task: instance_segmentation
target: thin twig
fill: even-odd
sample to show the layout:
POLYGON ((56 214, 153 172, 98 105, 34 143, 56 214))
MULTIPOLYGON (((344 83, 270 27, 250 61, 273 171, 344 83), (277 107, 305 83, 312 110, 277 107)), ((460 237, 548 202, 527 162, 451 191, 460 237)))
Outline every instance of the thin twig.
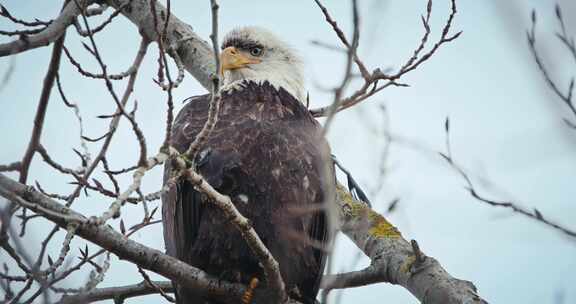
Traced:
POLYGON ((8 31, 0 30, 0 35, 9 36, 22 36, 35 34, 39 33, 45 29, 40 28, 42 29, 34 29, 20 30, 8 31))
MULTIPOLYGON (((499 207, 507 209, 543 224, 556 230, 557 230, 570 237, 576 238, 576 231, 567 228, 548 219, 537 209, 530 210, 510 201, 498 201, 487 198, 481 195, 475 187, 471 179, 466 172, 454 159, 451 153, 447 154, 439 152, 439 154, 450 166, 453 169, 463 178, 466 184, 466 188, 472 197, 481 202, 494 207, 499 207)), ((447 140, 446 141, 446 150, 450 152, 449 131, 449 123, 445 123, 445 127, 447 140)))
POLYGON ((136 71, 137 67, 134 62, 130 67, 123 72, 116 74, 109 74, 105 76, 103 74, 93 73, 88 71, 84 69, 80 63, 74 58, 68 48, 64 47, 64 51, 66 56, 71 64, 75 66, 78 72, 82 75, 89 78, 99 79, 103 79, 106 77, 112 80, 121 80, 131 75, 136 71))
MULTIPOLYGON (((332 28, 337 35, 340 40, 345 46, 347 50, 353 49, 354 41, 350 44, 342 30, 338 26, 336 21, 332 18, 327 9, 319 0, 314 0, 323 13, 326 20, 332 27, 332 28)), ((352 56, 363 77, 367 78, 371 75, 364 64, 359 58, 355 50, 352 55, 352 56)), ((355 9, 354 6, 358 5, 353 2, 353 6, 354 29, 354 34, 352 35, 358 36, 359 24, 358 13, 357 6, 355 9)))
POLYGON ((66 233, 59 256, 57 260, 51 264, 49 268, 43 271, 38 272, 38 275, 44 276, 48 276, 52 274, 61 266, 64 261, 70 250, 70 244, 75 234, 78 227, 78 223, 72 223, 67 226, 66 233))
POLYGON ((53 168, 60 172, 64 174, 68 174, 80 179, 79 175, 83 173, 82 171, 78 171, 67 168, 61 165, 51 158, 46 149, 40 144, 37 148, 37 152, 41 155, 44 161, 53 168))
MULTIPOLYGON (((576 117, 576 106, 572 99, 575 86, 575 81, 573 76, 571 79, 565 94, 562 91, 550 75, 541 58, 536 48, 536 38, 535 31, 537 20, 535 11, 533 9, 531 17, 531 28, 527 32, 527 39, 530 50, 537 65, 547 84, 569 109, 575 119, 576 117)), ((560 7, 556 5, 556 14, 561 26, 562 34, 557 34, 557 36, 571 52, 576 60, 576 49, 574 45, 574 41, 567 36, 561 12, 560 7)), ((565 118, 565 121, 569 127, 576 129, 575 124, 565 118)))
MULTIPOLYGON (((83 119, 81 114, 80 109, 77 103, 70 102, 66 96, 62 87, 62 86, 59 74, 56 74, 56 81, 58 90, 63 101, 66 106, 73 109, 76 118, 78 122, 79 128, 79 132, 80 144, 84 152, 83 155, 87 163, 91 162, 90 161, 90 155, 87 143, 84 137, 84 128, 83 119)), ((85 166, 82 168, 85 169, 85 166)))
POLYGON ((115 201, 110 205, 109 209, 104 212, 100 217, 92 217, 90 221, 98 225, 101 225, 105 223, 110 219, 119 217, 121 208, 132 193, 137 190, 140 186, 143 178, 146 172, 158 165, 163 164, 169 157, 169 155, 165 153, 161 152, 157 154, 157 155, 146 160, 145 164, 140 167, 134 172, 132 184, 123 192, 119 195, 115 201))
MULTIPOLYGON (((137 268, 139 273, 140 273, 144 280, 145 284, 152 288, 156 291, 164 298, 169 302, 174 303, 175 303, 175 299, 169 295, 167 294, 165 290, 150 279, 150 278, 142 268, 138 267, 137 268)), ((167 288, 170 290, 173 288, 167 288)))
POLYGON ((0 4, 0 16, 2 16, 10 20, 15 23, 30 27, 41 26, 46 26, 50 24, 53 20, 47 21, 42 21, 38 19, 34 19, 36 20, 32 22, 22 20, 17 18, 10 14, 10 12, 4 6, 0 4))
MULTIPOLYGON (((114 18, 121 14, 123 9, 127 7, 131 4, 132 0, 129 0, 121 5, 101 24, 98 26, 92 29, 91 34, 94 34, 99 32, 112 22, 114 18)), ((76 29, 78 34, 84 37, 88 37, 90 35, 88 31, 83 30, 77 21, 76 19, 73 23, 76 29)), ((104 10, 108 7, 106 3, 100 6, 104 8, 104 10)), ((91 14, 87 12, 86 15, 90 17, 91 14)))
POLYGON ((212 16, 212 32, 210 36, 213 48, 215 65, 215 70, 212 75, 212 82, 213 82, 211 98, 210 100, 207 120, 198 134, 188 148, 184 154, 190 161, 195 161, 196 155, 199 152, 203 145, 209 137, 218 120, 218 116, 221 102, 220 87, 220 57, 218 41, 218 5, 215 0, 211 0, 212 16))
MULTIPOLYGON (((174 116, 174 110, 172 90, 174 87, 174 83, 172 80, 166 56, 164 43, 166 38, 169 17, 171 13, 170 8, 170 1, 167 2, 167 9, 166 9, 168 17, 165 21, 162 33, 160 31, 159 27, 157 9, 156 10, 157 0, 150 0, 150 10, 153 17, 154 27, 155 33, 158 38, 157 41, 159 50, 157 78, 159 79, 153 80, 166 92, 167 96, 166 102, 167 106, 165 136, 161 149, 163 151, 168 151, 171 146, 171 135, 174 116), (164 74, 166 77, 169 84, 164 84, 164 74)), ((169 46, 168 51, 173 51, 177 56, 177 53, 173 47, 169 46)), ((178 66, 179 72, 179 79, 181 66, 178 66)))

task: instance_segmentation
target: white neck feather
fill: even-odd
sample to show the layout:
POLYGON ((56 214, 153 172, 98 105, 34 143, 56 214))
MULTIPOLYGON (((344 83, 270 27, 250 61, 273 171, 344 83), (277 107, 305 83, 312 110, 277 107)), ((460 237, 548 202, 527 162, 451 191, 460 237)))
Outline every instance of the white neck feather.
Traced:
POLYGON ((250 67, 233 70, 229 70, 225 71, 222 89, 224 91, 232 89, 241 90, 243 81, 253 81, 257 83, 261 83, 268 81, 275 89, 283 88, 298 100, 305 104, 305 99, 303 79, 301 71, 301 63, 292 61, 291 62, 283 61, 274 61, 252 65, 250 67))

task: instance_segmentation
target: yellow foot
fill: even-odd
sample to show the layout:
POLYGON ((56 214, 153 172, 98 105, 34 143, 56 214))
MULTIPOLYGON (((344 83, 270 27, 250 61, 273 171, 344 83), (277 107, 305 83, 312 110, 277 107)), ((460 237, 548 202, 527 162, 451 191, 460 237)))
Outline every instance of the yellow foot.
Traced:
POLYGON ((258 278, 254 277, 251 280, 249 285, 247 289, 242 297, 242 304, 250 304, 252 300, 253 296, 253 292, 256 287, 258 286, 259 282, 258 278))

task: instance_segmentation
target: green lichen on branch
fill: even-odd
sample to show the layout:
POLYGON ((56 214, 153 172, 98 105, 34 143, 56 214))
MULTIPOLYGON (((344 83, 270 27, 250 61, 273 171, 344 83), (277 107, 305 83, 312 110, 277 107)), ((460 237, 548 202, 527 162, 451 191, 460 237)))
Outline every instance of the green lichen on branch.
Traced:
POLYGON ((368 233, 375 238, 397 238, 401 237, 400 231, 389 222, 381 215, 369 208, 367 204, 354 198, 346 188, 340 184, 338 184, 336 189, 338 202, 340 203, 341 218, 343 219, 343 222, 357 222, 367 224, 368 233))
POLYGON ((410 273, 413 266, 416 261, 416 257, 415 255, 411 255, 407 257, 404 262, 401 266, 400 271, 403 273, 410 273))
POLYGON ((372 225, 368 232, 375 237, 383 238, 387 237, 391 237, 396 238, 401 237, 400 231, 390 223, 381 215, 372 210, 368 209, 369 211, 369 217, 371 221, 372 225))

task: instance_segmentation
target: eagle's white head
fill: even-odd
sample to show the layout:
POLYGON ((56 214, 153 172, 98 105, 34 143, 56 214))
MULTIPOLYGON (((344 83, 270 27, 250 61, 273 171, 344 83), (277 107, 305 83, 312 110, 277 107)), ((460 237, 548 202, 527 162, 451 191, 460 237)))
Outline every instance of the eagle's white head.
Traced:
POLYGON ((292 48, 266 29, 250 26, 234 29, 225 36, 222 46, 221 61, 221 75, 223 79, 223 89, 234 88, 241 88, 242 80, 251 80, 257 82, 267 81, 277 88, 282 87, 300 101, 304 101, 304 91, 301 59, 292 48))

